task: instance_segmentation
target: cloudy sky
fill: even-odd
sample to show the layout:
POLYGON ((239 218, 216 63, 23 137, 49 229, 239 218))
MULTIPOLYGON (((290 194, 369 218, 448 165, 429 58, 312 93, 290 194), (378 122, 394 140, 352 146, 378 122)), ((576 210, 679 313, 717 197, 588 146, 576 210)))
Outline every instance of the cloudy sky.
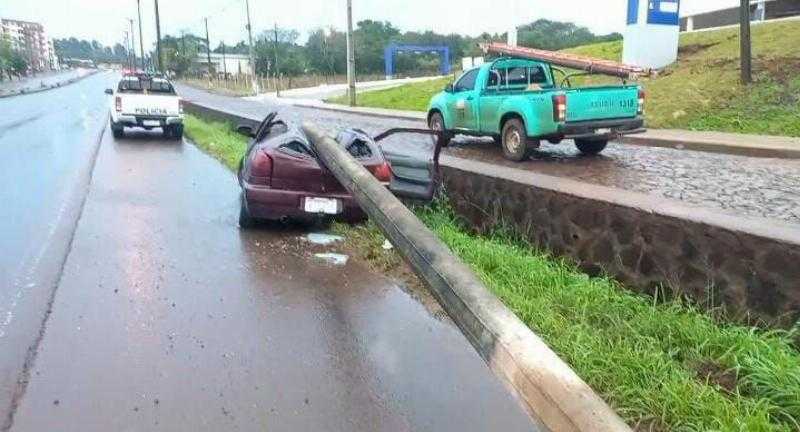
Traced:
MULTIPOLYGON (((598 34, 623 30, 627 0, 353 0, 354 19, 390 20, 394 25, 404 30, 422 30, 431 29, 441 33, 453 32, 474 35, 484 32, 504 32, 509 26, 528 22, 541 18, 574 22, 588 27, 598 34)), ((0 17, 42 22, 52 37, 75 37, 99 40, 107 45, 123 40, 123 32, 128 28, 127 17, 136 18, 136 0, 0 0, 0 17)), ((163 34, 178 34, 182 29, 199 34, 204 31, 203 18, 209 17, 210 38, 215 47, 223 38, 228 44, 245 38, 245 0, 158 0, 163 34)), ((253 28, 257 33, 276 24, 281 27, 298 29, 303 33, 315 28, 332 26, 342 29, 346 26, 345 0, 250 0, 253 28)), ((738 0, 682 0, 682 15, 738 5, 738 0)), ((153 0, 141 0, 144 40, 146 49, 153 44, 155 33, 153 0)), ((138 24, 134 29, 138 40, 138 24)))

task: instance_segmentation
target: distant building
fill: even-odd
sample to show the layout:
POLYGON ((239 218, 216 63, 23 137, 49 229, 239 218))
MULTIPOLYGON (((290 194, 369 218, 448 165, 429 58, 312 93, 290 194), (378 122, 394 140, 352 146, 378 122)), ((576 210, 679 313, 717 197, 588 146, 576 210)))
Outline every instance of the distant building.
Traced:
MULTIPOLYGON (((229 54, 211 53, 211 67, 213 72, 218 75, 222 75, 226 73, 229 76, 246 75, 250 75, 250 61, 248 55, 238 54, 229 54)), ((208 71, 208 58, 206 53, 199 54, 192 65, 192 71, 195 72, 203 73, 208 71)))
POLYGON ((0 19, 0 34, 5 35, 11 42, 13 48, 21 52, 26 58, 31 69, 35 71, 42 71, 54 69, 58 69, 59 66, 52 39, 48 38, 43 26, 39 23, 7 19, 0 19))
MULTIPOLYGON (((680 21, 681 31, 691 31, 735 25, 739 23, 739 7, 732 7, 684 17, 680 21)), ((765 21, 791 17, 800 16, 800 0, 751 0, 750 12, 752 21, 765 21)))

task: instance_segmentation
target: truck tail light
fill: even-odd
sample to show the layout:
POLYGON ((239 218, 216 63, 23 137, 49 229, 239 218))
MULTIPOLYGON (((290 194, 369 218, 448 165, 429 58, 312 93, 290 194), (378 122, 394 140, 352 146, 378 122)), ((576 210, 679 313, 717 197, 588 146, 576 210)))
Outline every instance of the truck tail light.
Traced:
POLYGON ((255 149, 252 153, 250 161, 250 170, 248 179, 248 183, 262 185, 270 185, 273 166, 273 159, 261 149, 255 149))
POLYGON ((184 114, 184 100, 180 99, 179 102, 179 114, 184 114))
POLYGON ((371 166, 367 169, 376 177, 376 179, 382 182, 390 182, 392 173, 390 165, 386 162, 379 165, 371 166))
POLYGON ((553 120, 556 122, 562 122, 566 121, 567 107, 567 102, 566 95, 562 94, 553 96, 553 120))
POLYGON ((116 112, 121 112, 122 110, 122 101, 120 96, 117 96, 115 99, 115 108, 116 112))
POLYGON ((644 114, 645 106, 646 93, 643 89, 639 89, 638 94, 638 108, 637 113, 638 115, 642 115, 644 114))

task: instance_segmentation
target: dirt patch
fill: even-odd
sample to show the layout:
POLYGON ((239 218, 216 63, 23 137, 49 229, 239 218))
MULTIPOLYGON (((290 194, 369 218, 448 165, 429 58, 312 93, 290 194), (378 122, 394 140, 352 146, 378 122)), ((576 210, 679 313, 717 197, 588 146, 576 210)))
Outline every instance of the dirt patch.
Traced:
POLYGON ((757 74, 763 74, 776 81, 784 85, 788 85, 793 80, 800 76, 800 57, 773 57, 771 58, 757 57, 754 62, 754 72, 757 74))
POLYGON ((678 49, 678 54, 679 60, 696 54, 709 48, 714 46, 719 45, 720 42, 712 42, 714 43, 698 44, 691 44, 680 46, 678 49))
POLYGON ((730 394, 735 394, 738 386, 738 376, 734 370, 726 369, 711 359, 695 364, 689 365, 690 368, 696 372, 698 380, 716 385, 730 394))

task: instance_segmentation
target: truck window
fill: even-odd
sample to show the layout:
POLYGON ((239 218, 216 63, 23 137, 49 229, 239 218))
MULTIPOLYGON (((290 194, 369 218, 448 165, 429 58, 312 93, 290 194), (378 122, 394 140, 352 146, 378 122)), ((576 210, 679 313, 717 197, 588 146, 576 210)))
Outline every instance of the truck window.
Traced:
POLYGON ((479 71, 479 69, 473 69, 465 74, 458 80, 454 86, 454 91, 459 92, 473 90, 475 86, 476 79, 479 71))
POLYGON ((487 82, 487 88, 493 88, 498 86, 505 86, 505 77, 506 69, 497 70, 499 69, 491 69, 490 72, 489 78, 487 82))
POLYGON ((528 86, 528 67, 514 67, 508 69, 507 74, 507 81, 509 86, 528 86))
POLYGON ((123 93, 142 93, 144 89, 151 93, 166 94, 175 94, 174 88, 169 81, 162 79, 141 79, 137 77, 128 77, 121 80, 118 85, 118 92, 123 93))

